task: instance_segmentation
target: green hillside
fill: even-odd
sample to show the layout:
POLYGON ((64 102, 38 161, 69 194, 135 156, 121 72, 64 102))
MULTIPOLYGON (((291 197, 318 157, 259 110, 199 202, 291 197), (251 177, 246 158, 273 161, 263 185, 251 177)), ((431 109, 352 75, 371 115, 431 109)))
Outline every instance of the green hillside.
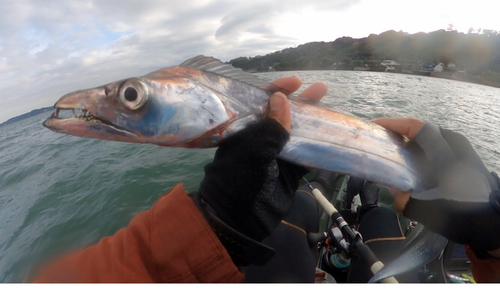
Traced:
POLYGON ((361 67, 371 71, 383 71, 387 68, 379 64, 384 60, 393 60, 399 64, 395 69, 399 72, 406 67, 412 70, 430 70, 440 62, 446 66, 451 64, 455 66, 446 67, 455 72, 459 71, 470 76, 484 76, 493 78, 500 73, 500 33, 492 30, 483 30, 481 34, 475 33, 459 33, 455 31, 440 30, 435 32, 410 34, 402 32, 389 31, 359 39, 348 37, 339 38, 331 42, 314 42, 301 45, 295 48, 289 48, 263 56, 235 58, 229 62, 233 65, 248 71, 262 71, 275 70, 279 71, 294 70, 327 70, 332 69, 351 70, 361 67))

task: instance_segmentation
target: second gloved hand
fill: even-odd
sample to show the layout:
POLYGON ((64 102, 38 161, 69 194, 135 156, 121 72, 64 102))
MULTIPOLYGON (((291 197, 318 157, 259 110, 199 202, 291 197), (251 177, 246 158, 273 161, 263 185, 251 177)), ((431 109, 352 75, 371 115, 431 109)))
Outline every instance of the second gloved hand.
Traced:
POLYGON ((500 181, 495 173, 490 173, 467 139, 462 135, 452 131, 440 128, 434 124, 416 119, 394 119, 384 118, 373 121, 406 136, 417 143, 424 151, 433 169, 437 182, 436 187, 420 192, 407 193, 401 192, 395 192, 395 205, 405 216, 423 223, 427 227, 453 241, 470 246, 475 251, 490 251, 500 249, 500 193, 499 189, 500 181))

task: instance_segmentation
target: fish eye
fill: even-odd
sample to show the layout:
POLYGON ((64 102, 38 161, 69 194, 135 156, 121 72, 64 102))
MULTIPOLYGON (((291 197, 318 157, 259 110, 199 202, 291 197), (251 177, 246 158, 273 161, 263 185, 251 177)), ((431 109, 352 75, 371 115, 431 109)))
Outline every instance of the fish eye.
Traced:
POLYGON ((124 97, 127 101, 132 102, 136 101, 138 96, 138 93, 136 89, 131 87, 129 87, 125 89, 124 93, 124 97))
POLYGON ((131 110, 137 110, 144 106, 144 105, 148 99, 148 93, 147 88, 144 83, 138 80, 131 80, 123 84, 119 92, 119 98, 122 104, 127 108, 131 110))

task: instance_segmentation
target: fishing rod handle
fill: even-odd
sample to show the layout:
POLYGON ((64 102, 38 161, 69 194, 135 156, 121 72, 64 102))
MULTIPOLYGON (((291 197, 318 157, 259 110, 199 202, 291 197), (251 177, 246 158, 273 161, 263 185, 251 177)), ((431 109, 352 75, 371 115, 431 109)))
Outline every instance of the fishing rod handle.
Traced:
MULTIPOLYGON (((365 244, 363 242, 361 238, 356 239, 356 235, 352 231, 347 225, 339 225, 339 228, 344 228, 350 230, 349 235, 353 239, 357 249, 359 257, 362 257, 368 265, 373 274, 376 274, 384 266, 382 262, 378 260, 378 259, 369 247, 365 244)), ((335 213, 336 218, 341 217, 337 210, 324 196, 317 188, 313 188, 312 193, 316 200, 321 206, 329 216, 333 218, 335 213)), ((399 283, 394 277, 390 277, 379 281, 385 283, 399 283)), ((342 222, 345 223, 342 218, 342 222)))
MULTIPOLYGON (((369 247, 361 241, 357 241, 355 244, 356 250, 358 254, 358 257, 363 261, 366 266, 369 266, 372 273, 374 275, 380 271, 384 266, 384 264, 380 261, 369 247)), ((388 277, 390 278, 386 278, 379 281, 381 283, 398 283, 398 281, 393 277, 388 277)))
MULTIPOLYGON (((372 273, 375 274, 384 267, 384 264, 381 262, 379 261, 372 265, 371 270, 372 273)), ((380 283, 399 283, 396 278, 392 276, 378 281, 380 283)))
POLYGON ((336 208, 330 203, 318 189, 314 188, 312 191, 312 193, 317 201, 329 216, 333 216, 331 215, 338 212, 336 208))

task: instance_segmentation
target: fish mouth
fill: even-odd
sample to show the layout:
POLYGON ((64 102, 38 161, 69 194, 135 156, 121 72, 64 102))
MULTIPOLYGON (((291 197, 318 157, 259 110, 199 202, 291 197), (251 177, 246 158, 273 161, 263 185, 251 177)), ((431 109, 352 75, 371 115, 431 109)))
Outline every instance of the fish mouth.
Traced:
POLYGON ((137 135, 104 119, 97 116, 81 106, 73 107, 59 106, 56 104, 55 109, 51 116, 44 121, 42 125, 53 131, 77 136, 103 139, 107 139, 129 141, 134 141, 138 138, 137 135))
POLYGON ((89 111, 85 109, 79 108, 62 108, 56 107, 55 110, 49 118, 44 122, 44 126, 46 126, 47 121, 50 120, 53 122, 57 122, 57 120, 63 120, 75 122, 83 122, 88 123, 101 124, 123 130, 125 130, 105 120, 100 118, 93 114, 89 111), (66 116, 70 112, 72 116, 66 116))

